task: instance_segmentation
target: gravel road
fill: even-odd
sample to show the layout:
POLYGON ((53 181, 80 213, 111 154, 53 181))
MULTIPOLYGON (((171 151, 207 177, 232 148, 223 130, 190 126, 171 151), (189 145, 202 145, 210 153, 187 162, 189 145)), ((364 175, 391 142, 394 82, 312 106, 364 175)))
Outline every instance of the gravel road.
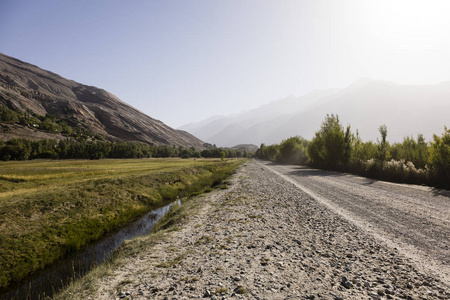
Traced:
POLYGON ((434 260, 442 259, 440 264, 448 267, 448 236, 439 236, 448 232, 448 197, 438 193, 422 204, 421 198, 430 191, 374 182, 351 176, 253 161, 241 168, 233 177, 229 188, 201 196, 202 207, 199 213, 188 218, 178 231, 169 232, 165 239, 126 259, 121 267, 111 270, 96 282, 92 282, 95 292, 78 293, 76 299, 181 299, 203 298, 220 299, 450 299, 449 286, 442 273, 430 267, 422 268, 402 246, 397 245, 397 240, 423 251, 430 251, 428 255, 434 260), (414 231, 428 239, 437 239, 436 246, 416 244, 414 231), (429 229, 413 229, 423 222, 429 229), (357 194, 360 189, 373 196, 357 194), (298 187, 307 184, 306 192, 298 187), (394 204, 387 206, 387 198, 394 204), (349 194, 351 199, 340 199, 349 194), (377 211, 373 215, 365 210, 377 211), (327 186, 327 181, 335 182, 327 186))
POLYGON ((412 185, 394 184, 341 173, 324 171, 301 166, 281 165, 265 162, 259 162, 296 185, 320 202, 385 242, 391 246, 397 247, 402 254, 414 260, 416 264, 433 272, 448 284, 450 283, 450 191, 412 185))

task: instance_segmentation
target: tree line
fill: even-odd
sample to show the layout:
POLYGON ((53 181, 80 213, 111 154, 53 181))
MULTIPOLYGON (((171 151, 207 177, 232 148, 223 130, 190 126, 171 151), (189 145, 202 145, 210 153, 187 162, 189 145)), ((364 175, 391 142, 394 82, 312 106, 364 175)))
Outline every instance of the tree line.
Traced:
POLYGON ((198 150, 193 147, 187 148, 179 146, 163 145, 153 145, 137 142, 113 142, 95 139, 89 140, 83 139, 79 140, 72 138, 67 138, 60 140, 48 139, 35 141, 27 139, 11 139, 5 142, 0 139, 0 159, 5 161, 12 160, 51 159, 91 159, 114 158, 129 158, 172 157, 191 158, 189 157, 218 158, 232 158, 251 157, 253 153, 248 153, 244 151, 229 149, 218 148, 214 146, 209 146, 210 149, 198 150))
MULTIPOLYGON (((68 122, 77 123, 77 120, 71 120, 61 119, 54 115, 48 113, 44 116, 39 116, 27 110, 22 112, 11 109, 4 102, 0 101, 0 129, 7 132, 12 130, 6 125, 1 124, 18 124, 42 131, 61 133, 66 138, 61 140, 49 139, 35 141, 31 140, 18 138, 5 141, 0 140, 0 159, 6 161, 10 160, 47 159, 91 159, 114 158, 138 158, 161 157, 178 157, 187 158, 191 157, 216 158, 231 158, 252 157, 253 154, 245 151, 219 148, 214 145, 205 144, 205 150, 198 150, 193 147, 189 148, 165 145, 153 145, 137 142, 109 142, 101 135, 80 126, 71 127, 68 122)), ((64 110, 69 116, 69 111, 64 110)))
POLYGON ((401 143, 388 143, 387 138, 387 127, 383 125, 379 127, 380 138, 376 142, 370 141, 364 142, 357 131, 352 133, 350 125, 345 127, 341 124, 338 115, 326 115, 320 129, 315 134, 311 141, 305 139, 299 136, 284 140, 280 143, 267 146, 262 144, 255 154, 257 158, 283 163, 307 165, 323 169, 348 172, 372 178, 396 182, 422 184, 441 187, 450 188, 450 129, 445 128, 441 136, 434 134, 431 142, 427 143, 421 133, 415 138, 411 136, 405 137, 401 143))

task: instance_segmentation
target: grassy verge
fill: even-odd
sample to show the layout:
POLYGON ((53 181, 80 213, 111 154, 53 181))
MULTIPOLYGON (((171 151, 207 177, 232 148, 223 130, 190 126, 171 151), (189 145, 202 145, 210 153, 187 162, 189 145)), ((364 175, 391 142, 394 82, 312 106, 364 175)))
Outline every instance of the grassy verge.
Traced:
POLYGON ((34 271, 42 268, 69 252, 75 250, 144 213, 170 200, 200 192, 220 182, 240 164, 242 160, 221 161, 217 160, 188 160, 155 159, 151 160, 107 160, 99 162, 86 161, 60 162, 12 163, 2 164, 0 183, 0 266, 0 287, 5 287, 12 281, 17 281, 34 271))
MULTIPOLYGON (((204 197, 189 197, 183 200, 182 205, 176 205, 172 206, 168 213, 155 224, 151 234, 133 239, 134 240, 125 241, 119 249, 114 254, 112 259, 105 263, 95 268, 85 276, 76 281, 72 282, 67 288, 53 297, 54 300, 69 300, 86 298, 85 296, 93 294, 98 288, 99 279, 112 273, 111 271, 120 267, 125 263, 128 257, 134 257, 154 246, 167 238, 172 232, 180 230, 187 217, 197 214, 205 203, 204 197)), ((180 249, 177 250, 181 250, 180 254, 172 260, 161 263, 158 268, 165 268, 170 267, 187 254, 180 249)), ((222 178, 227 178, 238 165, 234 164, 233 168, 222 178)), ((222 184, 215 187, 222 189, 226 188, 227 182, 223 182, 222 184)), ((209 191, 208 187, 205 191, 209 191)))

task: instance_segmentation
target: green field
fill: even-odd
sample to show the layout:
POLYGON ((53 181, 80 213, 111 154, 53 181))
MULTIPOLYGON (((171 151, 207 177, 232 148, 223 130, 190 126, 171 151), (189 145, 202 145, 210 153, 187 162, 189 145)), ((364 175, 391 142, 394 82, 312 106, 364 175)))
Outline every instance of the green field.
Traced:
POLYGON ((127 160, 77 160, 0 162, 0 288, 7 286, 10 282, 19 280, 31 272, 42 268, 67 253, 76 249, 148 211, 164 204, 171 200, 201 192, 227 177, 244 160, 230 160, 224 161, 208 159, 187 160, 181 159, 131 159, 127 160))

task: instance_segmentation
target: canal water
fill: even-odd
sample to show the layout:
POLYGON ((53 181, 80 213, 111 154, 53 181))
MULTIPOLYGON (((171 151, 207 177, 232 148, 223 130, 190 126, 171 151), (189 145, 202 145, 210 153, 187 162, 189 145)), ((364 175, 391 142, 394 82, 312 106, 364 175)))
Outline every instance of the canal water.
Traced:
POLYGON ((115 232, 109 233, 99 240, 90 244, 84 248, 72 253, 51 265, 44 270, 37 273, 17 284, 0 293, 0 299, 47 299, 73 281, 82 277, 96 266, 104 262, 110 258, 112 254, 125 240, 150 233, 155 223, 168 212, 170 208, 175 204, 181 204, 180 199, 163 207, 154 210, 146 214, 139 219, 129 224, 115 232))

